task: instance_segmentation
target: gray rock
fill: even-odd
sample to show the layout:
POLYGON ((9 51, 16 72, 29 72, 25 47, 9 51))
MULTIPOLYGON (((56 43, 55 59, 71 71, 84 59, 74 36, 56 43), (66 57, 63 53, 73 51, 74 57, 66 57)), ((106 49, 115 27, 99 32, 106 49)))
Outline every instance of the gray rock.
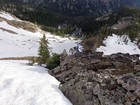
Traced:
POLYGON ((67 56, 64 60, 61 61, 60 66, 51 71, 51 74, 55 76, 61 83, 60 89, 61 89, 64 94, 73 104, 74 105, 139 105, 140 93, 140 79, 139 68, 138 63, 139 61, 134 62, 134 59, 138 60, 136 55, 132 56, 128 54, 120 54, 122 53, 112 55, 110 56, 106 56, 102 57, 102 55, 95 52, 94 53, 90 53, 90 59, 88 55, 87 57, 87 52, 82 52, 79 56, 75 56, 75 55, 71 56, 67 56))
MULTIPOLYGON (((93 101, 86 101, 84 105, 95 105, 93 101)), ((98 105, 100 104, 95 104, 98 105)))
POLYGON ((132 105, 131 102, 127 101, 127 103, 126 101, 124 105, 132 105))
POLYGON ((56 67, 53 71, 53 72, 55 75, 61 72, 61 69, 59 65, 58 67, 56 67))
POLYGON ((135 94, 140 98, 140 86, 139 84, 139 88, 135 90, 135 94))
POLYGON ((140 71, 140 65, 135 65, 134 68, 136 71, 140 71))
POLYGON ((136 95, 131 93, 132 92, 128 92, 126 93, 126 97, 128 97, 131 101, 135 101, 137 98, 137 96, 136 95))
POLYGON ((137 99, 137 103, 140 104, 140 99, 137 99))
POLYGON ((136 77, 133 75, 128 75, 124 76, 117 80, 119 84, 121 84, 126 90, 131 91, 135 91, 140 89, 140 77, 136 77))

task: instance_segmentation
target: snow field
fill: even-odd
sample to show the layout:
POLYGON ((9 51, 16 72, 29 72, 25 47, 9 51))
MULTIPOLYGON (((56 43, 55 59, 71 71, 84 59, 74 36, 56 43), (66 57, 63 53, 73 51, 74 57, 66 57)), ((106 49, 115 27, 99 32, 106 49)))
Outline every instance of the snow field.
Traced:
POLYGON ((0 61, 0 101, 0 105, 72 105, 64 96, 58 88, 59 84, 59 83, 55 78, 48 74, 48 73, 45 68, 37 66, 29 66, 25 64, 25 61, 0 61))
MULTIPOLYGON (((45 68, 37 66, 30 66, 26 64, 29 61, 0 61, 0 105, 72 105, 69 100, 65 97, 59 89, 58 89, 60 82, 55 79, 55 78, 48 74, 47 70, 45 68)), ((59 37, 60 36, 55 36, 49 33, 39 30, 35 33, 19 28, 13 26, 9 24, 5 21, 6 20, 11 21, 15 20, 18 21, 22 22, 21 20, 17 19, 8 13, 4 12, 0 12, 0 17, 5 18, 5 20, 0 21, 0 58, 9 57, 15 57, 34 56, 38 56, 38 52, 40 37, 41 39, 44 33, 49 42, 49 46, 54 53, 61 53, 65 48, 67 51, 72 47, 74 47, 79 40, 76 41, 72 39, 59 37)))
POLYGON ((120 36, 113 34, 112 36, 108 36, 103 42, 103 44, 106 46, 100 46, 99 49, 98 47, 96 51, 101 52, 105 53, 103 54, 105 55, 109 55, 115 53, 128 53, 132 55, 133 54, 140 54, 140 50, 136 44, 130 40, 128 36, 126 35, 120 36))
MULTIPOLYGON (((43 34, 45 34, 47 39, 48 39, 50 50, 54 53, 62 53, 65 48, 68 53, 69 51, 69 49, 77 45, 80 41, 81 40, 75 40, 72 38, 61 38, 63 37, 53 35, 47 32, 44 32, 38 29, 37 32, 34 33, 23 29, 12 26, 5 21, 0 21, 0 58, 9 57, 17 57, 32 56, 36 56, 38 55, 38 51, 40 38, 42 38, 43 34), (4 29, 6 30, 3 30, 4 29), (10 31, 12 32, 9 32, 10 31)), ((2 17, 6 19, 11 20, 16 19, 10 15, 11 14, 0 12, 0 17, 2 17)))

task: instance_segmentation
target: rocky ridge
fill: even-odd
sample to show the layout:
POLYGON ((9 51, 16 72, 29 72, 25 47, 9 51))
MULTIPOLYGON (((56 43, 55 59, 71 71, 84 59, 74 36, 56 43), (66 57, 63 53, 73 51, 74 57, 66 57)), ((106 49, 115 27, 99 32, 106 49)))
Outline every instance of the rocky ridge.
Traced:
POLYGON ((79 52, 72 55, 67 56, 67 54, 62 54, 61 57, 61 62, 60 66, 50 71, 49 72, 58 79, 61 83, 60 88, 65 95, 73 104, 74 105, 140 105, 140 64, 139 55, 132 55, 119 53, 117 54, 113 54, 109 56, 103 56, 103 53, 95 52, 79 52))

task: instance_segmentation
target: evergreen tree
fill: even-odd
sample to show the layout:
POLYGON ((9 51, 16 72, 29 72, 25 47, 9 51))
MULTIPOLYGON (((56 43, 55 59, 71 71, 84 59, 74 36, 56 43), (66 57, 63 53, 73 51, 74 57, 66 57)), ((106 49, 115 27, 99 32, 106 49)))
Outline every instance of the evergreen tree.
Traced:
POLYGON ((38 56, 39 54, 39 63, 41 64, 45 64, 49 58, 50 56, 50 54, 48 44, 48 40, 47 40, 45 35, 43 35, 43 36, 40 40, 40 44, 39 51, 38 56))
POLYGON ((47 68, 51 70, 52 69, 53 69, 58 66, 60 65, 60 55, 59 54, 53 53, 49 60, 47 62, 47 68))

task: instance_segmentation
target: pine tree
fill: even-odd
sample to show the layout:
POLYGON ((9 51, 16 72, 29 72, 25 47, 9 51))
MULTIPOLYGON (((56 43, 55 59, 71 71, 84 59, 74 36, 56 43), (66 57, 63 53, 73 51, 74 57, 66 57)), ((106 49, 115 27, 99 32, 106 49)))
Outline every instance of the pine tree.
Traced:
POLYGON ((45 64, 49 58, 50 56, 50 54, 48 44, 48 40, 47 40, 45 35, 43 35, 43 36, 40 40, 40 44, 39 51, 38 56, 39 54, 39 63, 41 64, 45 64))

